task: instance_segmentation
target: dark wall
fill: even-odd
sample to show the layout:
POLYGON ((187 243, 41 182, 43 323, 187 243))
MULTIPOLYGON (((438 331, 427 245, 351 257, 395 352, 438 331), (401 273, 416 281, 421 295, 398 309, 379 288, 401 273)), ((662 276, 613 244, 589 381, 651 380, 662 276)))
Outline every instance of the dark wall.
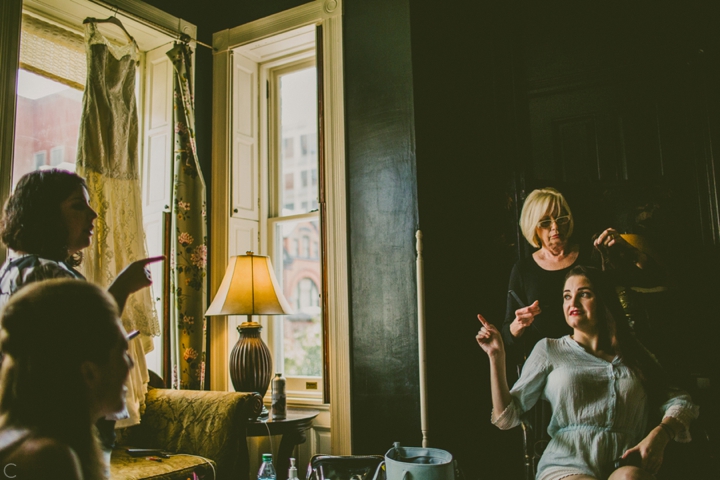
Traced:
POLYGON ((344 6, 344 43, 349 237, 352 351, 352 420, 354 453, 382 453, 391 447, 394 440, 407 445, 418 445, 420 438, 419 409, 416 288, 415 275, 415 232, 418 224, 416 191, 415 148, 409 6, 407 1, 368 0, 361 2, 347 2, 344 6))
MULTIPOLYGON (((718 20, 717 9, 708 2, 625 2, 621 4, 571 1, 493 3, 464 1, 445 12, 428 3, 416 2, 411 5, 412 47, 420 227, 425 235, 425 252, 431 445, 452 451, 469 478, 521 479, 520 432, 499 432, 489 424, 490 402, 488 363, 473 338, 479 327, 475 314, 480 312, 497 325, 502 319, 509 269, 518 255, 527 252, 525 239, 517 237, 517 213, 525 195, 538 186, 556 186, 567 195, 579 225, 575 240, 588 247, 591 234, 609 226, 651 237, 665 256, 672 290, 652 299, 652 341, 669 355, 668 361, 680 374, 709 377, 717 385, 717 365, 712 346, 718 340, 717 315, 709 305, 687 299, 718 290, 718 240, 712 235, 719 222, 711 202, 719 179, 713 149, 717 139, 718 89, 706 87, 718 83, 718 36, 711 25, 718 20), (679 318, 692 318, 675 330, 679 318)), ((695 390, 698 398, 709 398, 709 393, 695 390)), ((688 387, 693 388, 692 378, 685 377, 688 387)))
POLYGON ((477 313, 499 325, 502 320, 508 278, 516 247, 514 216, 511 196, 517 151, 512 110, 513 92, 511 33, 512 19, 503 2, 476 2, 466 1, 447 9, 431 3, 415 2, 411 7, 417 148, 418 191, 420 227, 424 235, 425 283, 428 338, 429 439, 432 446, 448 450, 456 457, 467 478, 508 479, 520 464, 519 438, 516 431, 502 433, 490 424, 489 366, 486 355, 477 346, 474 336, 480 328, 477 313))

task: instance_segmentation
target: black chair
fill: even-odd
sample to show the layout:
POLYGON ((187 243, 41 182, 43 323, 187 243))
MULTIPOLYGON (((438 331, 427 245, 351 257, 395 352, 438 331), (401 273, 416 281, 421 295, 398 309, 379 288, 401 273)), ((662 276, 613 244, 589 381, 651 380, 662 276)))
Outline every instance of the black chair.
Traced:
POLYGON ((523 415, 521 422, 521 426, 523 433, 523 443, 524 465, 525 480, 534 480, 536 476, 538 462, 550 440, 547 430, 550 422, 552 412, 549 403, 544 400, 539 400, 535 406, 523 415))
POLYGON ((364 456, 360 455, 341 456, 321 455, 314 455, 309 462, 306 480, 373 480, 377 476, 377 480, 385 480, 385 472, 382 464, 384 456, 372 455, 368 455, 364 456))

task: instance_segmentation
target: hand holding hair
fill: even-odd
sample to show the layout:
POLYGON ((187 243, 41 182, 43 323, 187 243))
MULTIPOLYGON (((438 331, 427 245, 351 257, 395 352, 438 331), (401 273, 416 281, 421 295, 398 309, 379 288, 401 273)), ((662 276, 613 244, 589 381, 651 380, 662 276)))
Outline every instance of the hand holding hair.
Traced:
POLYGON ((515 312, 515 318, 510 326, 510 331, 514 337, 520 337, 526 328, 530 326, 534 321, 536 316, 542 313, 538 300, 535 300, 531 305, 517 309, 515 312))

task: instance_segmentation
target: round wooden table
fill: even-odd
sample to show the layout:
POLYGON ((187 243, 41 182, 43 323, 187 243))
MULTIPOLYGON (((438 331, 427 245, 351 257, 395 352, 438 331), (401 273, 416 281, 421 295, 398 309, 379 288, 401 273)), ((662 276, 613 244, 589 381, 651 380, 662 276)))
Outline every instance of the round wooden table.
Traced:
MULTIPOLYGON (((272 460, 276 470, 277 480, 287 480, 290 459, 296 446, 307 441, 306 432, 312 425, 314 419, 321 412, 311 409, 287 408, 287 418, 281 420, 273 419, 271 414, 266 418, 260 418, 247 422, 247 437, 282 435, 277 457, 272 460)), ((298 466, 299 474, 302 469, 298 466)))

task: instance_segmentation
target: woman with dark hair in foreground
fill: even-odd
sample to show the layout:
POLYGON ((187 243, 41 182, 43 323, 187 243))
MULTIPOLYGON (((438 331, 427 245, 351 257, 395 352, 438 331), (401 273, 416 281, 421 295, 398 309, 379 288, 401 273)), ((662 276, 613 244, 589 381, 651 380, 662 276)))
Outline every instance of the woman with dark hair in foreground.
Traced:
POLYGON ((505 369, 505 351, 500 332, 478 314, 483 326, 475 338, 490 359, 492 400, 493 404, 492 422, 501 429, 508 429, 520 424, 520 416, 542 398, 551 403, 552 415, 548 429, 551 439, 538 465, 537 480, 653 479, 662 464, 664 449, 671 439, 684 443, 690 440, 688 425, 698 414, 698 407, 692 404, 688 395, 668 387, 660 367, 652 355, 633 337, 614 290, 601 271, 589 267, 577 266, 568 272, 562 294, 564 317, 573 333, 558 339, 543 339, 538 342, 524 365, 520 378, 511 391, 508 386, 505 369), (638 454, 640 458, 637 466, 625 466, 615 469, 615 460, 621 457, 628 459, 638 454), (648 433, 647 424, 661 413, 662 417, 648 433))
POLYGON ((128 342, 120 321, 114 299, 103 290, 85 281, 58 278, 25 287, 10 299, 0 317, 0 346, 5 356, 0 369, 0 461, 7 477, 28 480, 99 480, 105 478, 102 456, 94 425, 97 420, 124 409, 124 383, 133 362, 127 354, 128 342))

